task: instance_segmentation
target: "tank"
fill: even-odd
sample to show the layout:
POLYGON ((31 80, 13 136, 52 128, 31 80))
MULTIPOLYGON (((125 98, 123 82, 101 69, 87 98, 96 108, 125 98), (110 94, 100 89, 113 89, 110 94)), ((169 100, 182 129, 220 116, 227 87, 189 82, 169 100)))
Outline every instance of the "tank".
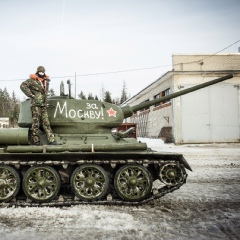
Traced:
POLYGON ((166 100, 174 98, 231 78, 232 74, 226 76, 147 102, 131 107, 127 105, 122 107, 105 102, 94 100, 85 100, 75 99, 71 97, 70 81, 68 81, 69 87, 69 93, 65 95, 63 83, 60 88, 60 96, 49 97, 48 115, 56 141, 61 145, 47 145, 46 135, 42 131, 40 135, 43 146, 32 145, 31 138, 31 121, 30 100, 22 101, 18 122, 19 128, 12 128, 0 129, 0 204, 8 206, 61 206, 81 204, 124 204, 129 205, 146 203, 159 198, 178 189, 186 183, 187 171, 193 171, 181 153, 157 152, 147 147, 146 143, 139 142, 134 138, 127 137, 135 130, 131 128, 126 131, 113 132, 112 129, 119 127, 125 118, 132 116, 135 111, 143 109, 166 100))

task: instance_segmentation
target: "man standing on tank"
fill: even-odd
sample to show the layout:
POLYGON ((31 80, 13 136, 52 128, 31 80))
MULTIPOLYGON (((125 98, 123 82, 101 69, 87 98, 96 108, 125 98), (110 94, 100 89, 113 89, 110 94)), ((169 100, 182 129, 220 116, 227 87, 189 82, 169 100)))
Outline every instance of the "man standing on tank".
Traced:
POLYGON ((41 123, 44 130, 46 134, 49 146, 50 145, 58 145, 55 141, 54 135, 52 131, 48 117, 47 110, 47 94, 49 82, 49 78, 45 73, 45 69, 43 66, 39 66, 35 74, 31 74, 29 79, 28 79, 21 84, 20 87, 23 92, 26 96, 30 97, 31 101, 32 121, 32 136, 33 144, 36 145, 42 145, 39 134, 39 128, 41 123))

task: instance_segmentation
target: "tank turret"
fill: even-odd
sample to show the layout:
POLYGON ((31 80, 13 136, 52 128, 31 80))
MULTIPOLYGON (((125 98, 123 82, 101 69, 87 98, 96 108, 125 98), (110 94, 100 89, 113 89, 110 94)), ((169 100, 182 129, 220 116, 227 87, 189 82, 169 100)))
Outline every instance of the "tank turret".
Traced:
POLYGON ((222 81, 232 78, 232 74, 226 76, 150 101, 133 106, 126 105, 122 107, 112 104, 95 100, 87 100, 73 99, 71 95, 70 82, 68 80, 69 94, 65 94, 63 83, 60 87, 60 96, 53 96, 48 98, 48 115, 56 141, 61 145, 47 145, 47 140, 44 132, 40 132, 42 146, 32 146, 30 135, 32 121, 30 100, 22 101, 18 122, 19 128, 0 129, 0 202, 9 202, 9 206, 15 205, 32 206, 61 206, 85 203, 110 204, 141 204, 162 197, 166 194, 178 189, 186 182, 187 175, 186 170, 192 170, 182 154, 161 152, 156 152, 148 148, 146 144, 139 142, 134 138, 125 138, 135 130, 130 128, 126 132, 113 133, 112 129, 121 125, 124 119, 131 116, 134 112, 164 101, 186 94, 222 81), (152 187, 155 180, 158 187, 152 187))
MULTIPOLYGON (((215 84, 233 77, 230 73, 229 75, 183 90, 166 96, 131 107, 128 105, 122 107, 112 104, 95 100, 87 100, 73 99, 69 90, 69 95, 65 95, 61 90, 61 97, 53 97, 49 98, 49 107, 48 111, 49 117, 53 131, 57 134, 62 134, 66 133, 71 134, 81 133, 88 134, 99 134, 109 132, 113 128, 120 126, 125 118, 132 116, 134 112, 156 104, 197 90, 215 84)), ((18 123, 20 127, 31 127, 31 122, 30 101, 28 100, 24 102, 23 101, 20 113, 18 123)), ((62 83, 61 88, 62 90, 62 83)))

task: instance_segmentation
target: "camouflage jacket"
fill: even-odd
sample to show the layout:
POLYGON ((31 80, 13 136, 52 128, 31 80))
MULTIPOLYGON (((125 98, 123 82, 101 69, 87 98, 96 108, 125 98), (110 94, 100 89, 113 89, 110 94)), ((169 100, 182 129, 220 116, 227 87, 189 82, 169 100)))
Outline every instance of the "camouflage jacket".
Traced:
POLYGON ((29 79, 28 79, 21 84, 20 87, 23 92, 26 96, 30 97, 32 106, 46 106, 47 104, 47 84, 49 80, 47 75, 44 79, 39 78, 37 75, 33 74, 31 74, 29 79))

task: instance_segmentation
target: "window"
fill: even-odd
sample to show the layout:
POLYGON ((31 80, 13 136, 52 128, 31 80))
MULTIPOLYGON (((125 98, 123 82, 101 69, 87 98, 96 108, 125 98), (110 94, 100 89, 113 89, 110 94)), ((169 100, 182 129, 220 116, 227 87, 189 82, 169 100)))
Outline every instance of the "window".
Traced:
MULTIPOLYGON (((156 95, 153 96, 154 100, 155 99, 161 98, 170 94, 170 88, 167 88, 167 89, 161 92, 156 95)), ((170 102, 170 100, 165 100, 167 101, 164 101, 160 103, 155 104, 154 107, 157 107, 163 104, 170 102)))
MULTIPOLYGON (((153 100, 160 98, 160 93, 156 95, 155 94, 153 98, 155 99, 153 100)), ((156 107, 160 105, 160 103, 158 103, 153 106, 156 107)))
MULTIPOLYGON (((170 94, 170 88, 167 89, 162 92, 162 97, 166 96, 170 94)), ((170 102, 170 98, 169 100, 163 101, 162 104, 164 104, 170 102)))

